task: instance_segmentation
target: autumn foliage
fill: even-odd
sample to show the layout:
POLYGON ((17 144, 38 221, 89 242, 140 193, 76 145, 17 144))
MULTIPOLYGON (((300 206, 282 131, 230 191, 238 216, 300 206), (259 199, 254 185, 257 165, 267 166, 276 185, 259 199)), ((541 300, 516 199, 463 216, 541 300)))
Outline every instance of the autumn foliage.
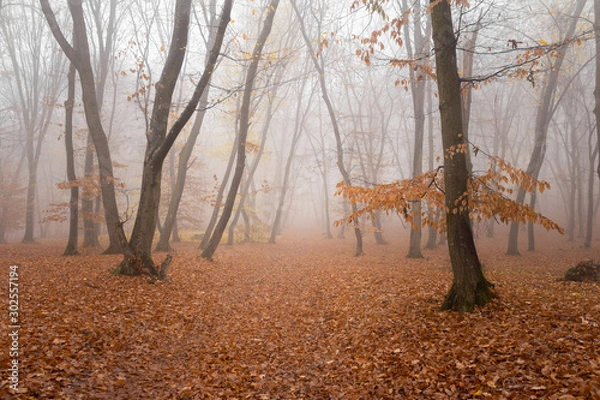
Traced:
MULTIPOLYGON (((471 219, 478 222, 492 218, 503 223, 513 221, 525 223, 530 221, 539 224, 548 230, 556 230, 563 234, 563 228, 526 204, 520 204, 510 197, 519 186, 529 193, 536 192, 542 193, 551 187, 547 182, 536 179, 497 156, 488 156, 489 162, 488 169, 483 173, 471 175, 469 182, 469 191, 456 201, 454 209, 447 209, 444 202, 443 166, 433 171, 426 172, 413 179, 407 179, 387 184, 378 184, 369 187, 346 185, 342 182, 338 183, 336 195, 348 198, 351 203, 361 205, 357 213, 350 214, 347 219, 348 223, 363 215, 369 217, 377 212, 396 213, 414 226, 415 218, 412 205, 425 200, 429 207, 422 208, 421 215, 422 225, 435 227, 439 232, 445 232, 445 218, 440 217, 445 213, 457 214, 467 208, 471 219)), ((468 147, 464 144, 447 150, 446 157, 451 157, 458 152, 466 152, 468 147)), ((479 149, 475 147, 474 154, 480 153, 479 149)), ((337 224, 344 223, 337 220, 337 224)))

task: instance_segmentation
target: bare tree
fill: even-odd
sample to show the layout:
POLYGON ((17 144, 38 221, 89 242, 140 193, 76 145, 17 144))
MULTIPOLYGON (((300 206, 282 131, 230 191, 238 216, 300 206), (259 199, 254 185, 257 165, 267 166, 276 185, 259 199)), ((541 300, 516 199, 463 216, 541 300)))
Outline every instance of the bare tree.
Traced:
POLYGON ((167 133, 168 121, 173 93, 183 62, 187 46, 191 6, 191 0, 178 0, 175 9, 175 19, 170 47, 160 80, 156 83, 156 91, 149 132, 146 136, 147 142, 138 211, 130 240, 126 240, 116 204, 112 168, 106 135, 100 119, 96 96, 87 36, 81 1, 70 1, 69 6, 73 20, 76 48, 72 47, 62 34, 47 0, 40 0, 47 20, 56 39, 65 53, 77 69, 81 78, 84 107, 87 122, 93 137, 98 159, 105 210, 106 210, 109 233, 115 235, 125 257, 123 261, 116 269, 115 273, 131 275, 145 273, 165 280, 171 257, 167 258, 160 269, 156 267, 151 257, 151 247, 156 227, 156 221, 160 199, 160 191, 162 164, 176 138, 193 114, 217 62, 225 31, 230 19, 232 0, 225 1, 215 45, 211 50, 210 59, 196 87, 191 100, 167 133))
POLYGON ((266 15, 263 25, 252 52, 252 57, 246 73, 242 104, 240 111, 240 126, 236 144, 237 148, 237 158, 234 173, 222 214, 205 248, 202 253, 202 258, 211 259, 219 244, 232 212, 245 167, 246 153, 246 143, 250 120, 250 105, 252 98, 254 81, 257 73, 263 49, 268 38, 272 27, 277 8, 279 4, 279 0, 271 0, 270 4, 267 6, 266 15))
POLYGON ((38 177, 38 167, 43 145, 53 114, 59 92, 63 84, 61 70, 64 65, 64 57, 52 51, 44 39, 47 35, 41 17, 35 8, 24 4, 2 8, 0 19, 0 32, 5 43, 12 43, 6 48, 12 69, 12 90, 14 94, 15 106, 19 111, 21 129, 25 136, 25 150, 28 172, 28 181, 26 203, 25 233, 22 242, 27 243, 34 242, 34 234, 36 199, 36 192, 38 177), (29 26, 27 30, 19 29, 23 26, 29 26))
MULTIPOLYGON (((299 10, 295 0, 292 0, 292 5, 300 24, 300 30, 304 40, 314 67, 317 72, 323 100, 327 108, 331 122, 336 142, 337 165, 343 180, 346 185, 351 185, 351 178, 344 162, 344 154, 342 138, 333 103, 330 97, 325 78, 325 64, 322 56, 317 57, 313 46, 313 42, 307 33, 304 20, 299 10)), ((356 241, 355 255, 358 256, 363 253, 363 241, 359 221, 354 219, 353 224, 356 241)), ((356 213, 357 209, 356 204, 351 204, 352 211, 356 213)))
MULTIPOLYGON (((527 174, 537 179, 541 170, 544 160, 546 152, 546 146, 549 124, 558 105, 554 96, 558 83, 559 74, 568 48, 565 48, 556 60, 550 71, 542 93, 541 100, 536 116, 534 148, 528 165, 526 171, 527 174)), ((577 24, 579 15, 580 15, 587 0, 578 0, 574 6, 569 25, 565 34, 564 39, 571 38, 574 34, 577 24)), ((507 255, 518 255, 518 228, 519 224, 516 222, 511 222, 508 243, 507 255)), ((533 225, 530 223, 528 233, 528 251, 535 251, 535 245, 533 231, 533 225)), ((521 204, 525 201, 526 192, 523 188, 519 188, 516 201, 521 204)), ((535 209, 535 191, 531 196, 530 206, 535 209)))

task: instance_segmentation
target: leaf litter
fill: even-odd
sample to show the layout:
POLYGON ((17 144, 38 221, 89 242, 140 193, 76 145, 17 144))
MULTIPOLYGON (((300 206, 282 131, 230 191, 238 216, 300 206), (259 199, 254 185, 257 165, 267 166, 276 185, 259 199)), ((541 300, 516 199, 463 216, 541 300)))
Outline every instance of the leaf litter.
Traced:
MULTIPOLYGON (((598 258, 598 252, 564 242, 564 238, 551 234, 538 251, 517 257, 505 256, 496 239, 479 238, 480 254, 487 278, 496 284, 497 300, 469 315, 438 311, 452 278, 445 246, 425 251, 426 259, 406 259, 406 238, 397 238, 388 246, 367 245, 365 256, 352 257, 352 240, 283 239, 276 245, 256 243, 220 248, 213 263, 200 258, 193 244, 178 244, 170 275, 172 283, 148 283, 147 278, 115 276, 109 273, 121 257, 92 254, 62 258, 60 242, 1 246, 1 265, 20 264, 20 385, 27 393, 11 395, 6 375, 0 383, 0 398, 121 399, 144 398, 183 399, 600 399, 600 283, 559 281, 567 269, 586 259, 598 258)), ((7 324, 2 324, 2 349, 9 348, 7 324)), ((4 372, 11 361, 3 350, 0 358, 4 372)), ((0 283, 6 291, 8 275, 0 275, 0 283)))

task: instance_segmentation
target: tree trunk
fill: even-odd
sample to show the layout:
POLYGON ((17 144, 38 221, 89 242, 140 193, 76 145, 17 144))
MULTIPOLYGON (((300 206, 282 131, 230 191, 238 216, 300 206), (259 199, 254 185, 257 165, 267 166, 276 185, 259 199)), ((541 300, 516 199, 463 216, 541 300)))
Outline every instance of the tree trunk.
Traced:
MULTIPOLYGON (((75 66, 80 76, 85 115, 88 127, 93 139, 98 162, 101 189, 108 234, 110 238, 110 243, 119 246, 119 251, 124 251, 127 242, 119 216, 115 193, 113 167, 107 138, 101 122, 95 88, 95 81, 91 65, 89 48, 81 1, 69 1, 69 8, 72 16, 74 39, 77 44, 77 49, 73 48, 64 37, 56 21, 55 16, 47 0, 40 0, 44 14, 55 38, 69 59, 75 66)), ((108 251, 112 252, 117 249, 109 248, 108 251)))
MULTIPOLYGON (((491 284, 485 279, 477 253, 469 220, 467 187, 469 178, 466 155, 462 152, 444 158, 444 180, 448 247, 454 278, 452 286, 442 306, 442 310, 455 310, 461 312, 471 312, 475 306, 482 306, 491 300, 492 296, 490 289, 491 284)), ((445 154, 452 148, 464 145, 461 96, 460 84, 457 70, 456 53, 456 39, 454 34, 450 4, 444 0, 434 6, 432 12, 432 23, 437 75, 443 147, 445 154)))
MULTIPOLYGON (((317 58, 314 53, 311 39, 309 38, 301 15, 294 0, 292 0, 292 5, 300 23, 300 29, 308 50, 309 55, 318 74, 322 97, 327 109, 332 125, 336 142, 336 152, 337 158, 336 163, 342 177, 344 184, 349 186, 352 184, 350 176, 344 163, 344 156, 341 134, 333 105, 328 92, 325 80, 324 62, 322 57, 317 58)), ((355 217, 353 224, 356 241, 355 257, 363 254, 363 245, 362 234, 359 222, 355 217)), ((353 214, 357 214, 358 209, 356 204, 351 204, 353 214)))
POLYGON ((600 147, 599 142, 594 146, 592 152, 592 144, 591 146, 592 139, 591 134, 588 142, 590 150, 589 153, 589 166, 588 183, 587 187, 588 191, 587 196, 587 217, 586 230, 583 247, 586 248, 591 248, 593 226, 594 206, 594 188, 595 178, 594 169, 595 161, 598 156, 600 147))
MULTIPOLYGON (((600 143, 600 0, 594 0, 594 23, 595 45, 596 56, 595 59, 595 87, 594 94, 595 104, 594 111, 596 122, 597 143, 600 143)), ((599 159, 597 173, 600 178, 600 157, 599 159)))
MULTIPOLYGON (((94 210, 94 197, 93 192, 89 187, 84 187, 81 203, 81 208, 83 219, 84 232, 83 247, 95 247, 99 246, 97 223, 93 220, 94 210)), ((88 134, 87 139, 86 150, 84 164, 84 177, 88 182, 88 186, 93 178, 94 174, 94 160, 93 160, 95 152, 93 146, 93 140, 91 134, 88 134)))
MULTIPOLYGON (((199 102, 199 109, 188 137, 184 146, 180 151, 179 155, 176 180, 173 186, 168 208, 163 227, 156 247, 156 251, 170 251, 169 242, 172 235, 174 240, 177 232, 176 228, 177 214, 185 186, 187 172, 189 162, 203 123, 208 103, 209 85, 203 92, 199 102)), ((218 32, 212 27, 209 32, 209 36, 207 45, 209 50, 213 46, 218 32)), ((213 27, 216 22, 216 17, 213 12, 211 18, 213 27)), ((214 1, 211 5, 211 10, 214 10, 214 1)), ((206 64, 210 61, 207 56, 206 64)))
MULTIPOLYGON (((288 189, 290 174, 293 161, 299 140, 301 134, 304 128, 304 124, 307 112, 302 113, 302 99, 306 85, 308 81, 306 79, 301 81, 300 86, 301 84, 299 95, 297 99, 297 103, 294 124, 294 130, 287 158, 282 181, 282 189, 280 195, 274 220, 271 229, 270 237, 267 243, 276 244, 276 237, 280 231, 281 222, 285 200, 288 189)), ((310 98, 312 99, 312 94, 310 98)))
MULTIPOLYGON (((244 210, 247 196, 248 198, 249 189, 253 179, 255 171, 256 171, 263 154, 266 141, 270 126, 271 121, 274 115, 273 106, 271 97, 268 98, 269 104, 266 113, 266 120, 261 133, 261 139, 258 152, 256 154, 253 159, 249 169, 247 171, 247 176, 240 192, 240 198, 238 202, 238 206, 228 229, 228 245, 234 245, 234 232, 240 216, 244 210)), ((277 87, 275 87, 272 92, 274 98, 277 92, 277 87)), ((277 78, 275 84, 277 85, 280 80, 280 75, 278 72, 279 77, 277 78)))
MULTIPOLYGON (((423 172, 423 149, 425 125, 425 99, 426 77, 421 71, 410 68, 409 74, 414 114, 414 139, 412 175, 414 179, 423 172)), ((409 37, 409 28, 408 24, 404 24, 404 31, 407 38, 406 45, 409 58, 413 59, 422 57, 427 52, 426 39, 421 29, 421 11, 420 0, 414 2, 414 52, 412 48, 409 37)), ((421 211, 422 205, 420 201, 416 201, 412 207, 411 212, 414 216, 414 224, 411 228, 409 246, 408 258, 423 258, 421 247, 422 228, 421 225, 421 211)), ((408 9, 407 1, 403 0, 403 5, 404 9, 408 9)))
POLYGON ((263 26, 253 50, 252 59, 246 74, 242 105, 240 112, 240 126, 237 144, 237 159, 233 177, 222 214, 205 248, 202 253, 202 257, 210 260, 217 248, 227 225, 233 209, 237 194, 244 170, 246 154, 245 153, 246 142, 250 121, 250 106, 253 89, 254 80, 257 73, 263 48, 272 28, 274 17, 280 0, 271 0, 263 26))
POLYGON ((76 179, 74 160, 73 135, 73 111, 75 96, 75 76, 76 72, 75 67, 71 64, 68 74, 68 95, 64 105, 65 107, 65 139, 67 175, 68 180, 71 185, 70 190, 70 204, 69 227, 69 234, 67 244, 63 254, 65 256, 78 254, 78 214, 79 188, 76 183, 76 179))
MULTIPOLYGON (((558 78, 568 47, 565 47, 560 56, 556 61, 550 72, 547 82, 543 90, 542 98, 537 113, 535 129, 535 137, 534 148, 527 168, 526 173, 536 179, 538 179, 544 160, 546 152, 546 144, 549 124, 556 109, 556 102, 554 96, 558 83, 558 78)), ((509 235, 507 255, 519 255, 518 246, 518 222, 511 222, 509 235)), ((573 36, 579 17, 587 0, 578 0, 575 6, 574 13, 564 38, 567 39, 573 36)), ((517 194, 516 200, 519 204, 523 204, 525 199, 526 193, 524 188, 520 187, 517 194)), ((529 233, 529 240, 528 251, 535 251, 535 244, 533 240, 533 234, 529 233)))
POLYGON ((160 197, 162 166, 164 161, 176 138, 194 113, 202 95, 206 88, 216 65, 226 29, 230 19, 232 0, 225 1, 216 40, 209 54, 209 60, 190 100, 178 119, 174 122, 167 135, 168 120, 174 91, 182 66, 187 47, 191 6, 191 0, 178 0, 176 6, 173 33, 168 55, 160 78, 156 85, 156 92, 147 144, 138 210, 129 245, 135 259, 126 256, 115 272, 123 274, 135 274, 140 261, 150 274, 157 277, 166 276, 163 272, 164 264, 160 269, 155 266, 151 258, 151 248, 157 222, 160 197))

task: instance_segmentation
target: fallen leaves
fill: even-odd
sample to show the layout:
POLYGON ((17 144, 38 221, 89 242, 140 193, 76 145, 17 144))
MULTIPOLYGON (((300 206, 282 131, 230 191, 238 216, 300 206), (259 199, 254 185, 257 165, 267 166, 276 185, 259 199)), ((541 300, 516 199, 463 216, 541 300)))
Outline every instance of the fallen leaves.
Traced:
MULTIPOLYGON (((486 276, 495 284, 500 297, 476 312, 464 315, 437 311, 452 279, 445 247, 426 252, 427 260, 407 259, 397 245, 367 247, 367 256, 352 257, 352 241, 282 241, 279 245, 254 244, 223 248, 215 262, 207 262, 198 256, 193 246, 180 247, 173 262, 170 284, 149 284, 144 277, 129 278, 108 274, 121 257, 117 256, 60 257, 62 245, 3 246, 2 265, 19 262, 23 290, 21 296, 21 382, 27 391, 22 398, 84 398, 107 399, 146 398, 185 399, 302 399, 402 398, 421 399, 583 399, 600 397, 600 286, 596 283, 557 282, 564 272, 583 258, 594 258, 593 250, 569 249, 554 240, 547 240, 543 251, 518 257, 503 256, 502 249, 493 249, 499 239, 480 239, 486 276)), ((7 274, 0 275, 0 285, 6 289, 7 274)), ((6 329, 3 325, 1 346, 6 347, 6 329)), ((3 352, 0 359, 4 369, 9 361, 3 352)), ((3 375, 0 396, 8 389, 3 375)))

